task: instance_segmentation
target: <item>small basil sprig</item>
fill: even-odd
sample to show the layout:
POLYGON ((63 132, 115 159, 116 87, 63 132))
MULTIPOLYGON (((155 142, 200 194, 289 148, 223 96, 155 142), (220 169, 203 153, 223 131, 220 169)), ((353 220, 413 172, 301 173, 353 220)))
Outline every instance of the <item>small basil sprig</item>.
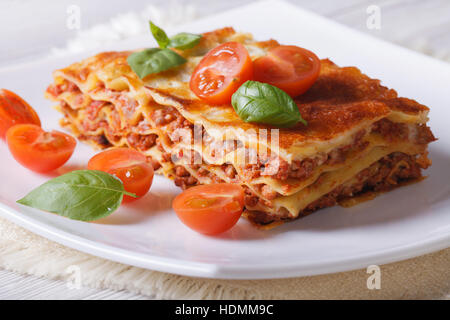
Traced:
POLYGON ((120 205, 122 201, 123 195, 128 195, 136 198, 136 195, 125 191, 122 182, 113 176, 105 172, 94 170, 76 170, 52 179, 33 190, 23 198, 16 202, 31 207, 47 211, 76 220, 89 221, 96 220, 109 215, 115 211, 120 205))
POLYGON ((169 44, 170 40, 164 30, 160 28, 154 24, 150 21, 149 20, 150 30, 154 38, 157 42, 158 44, 161 49, 167 48, 168 44, 169 44))
POLYGON ((246 122, 251 122, 267 124, 279 127, 291 127, 300 122, 307 126, 307 122, 302 118, 297 105, 291 97, 286 92, 272 85, 255 81, 246 81, 232 96, 232 105, 239 117, 246 122))
POLYGON ((201 35, 186 33, 180 33, 171 38, 168 37, 164 30, 161 29, 150 21, 149 24, 151 32, 158 44, 159 48, 146 49, 142 51, 133 53, 126 59, 131 68, 141 79, 150 74, 161 72, 185 63, 187 60, 177 53, 168 48, 174 48, 184 50, 191 48, 198 44, 201 38, 201 35))
POLYGON ((167 35, 164 30, 154 24, 150 21, 149 23, 152 34, 161 49, 170 48, 174 48, 184 50, 192 48, 198 44, 202 36, 200 35, 188 33, 180 33, 170 38, 167 35))
POLYGON ((201 36, 201 35, 194 34, 188 33, 179 33, 171 38, 170 40, 169 47, 178 49, 183 50, 189 49, 194 47, 200 42, 201 36))

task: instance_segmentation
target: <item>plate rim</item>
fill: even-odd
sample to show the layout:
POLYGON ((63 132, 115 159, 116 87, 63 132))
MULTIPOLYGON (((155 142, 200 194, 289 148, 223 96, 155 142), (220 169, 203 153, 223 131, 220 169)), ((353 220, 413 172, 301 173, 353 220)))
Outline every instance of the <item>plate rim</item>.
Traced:
POLYGON ((351 271, 366 268, 370 265, 381 265, 405 260, 444 249, 450 245, 450 234, 443 234, 439 233, 424 240, 418 241, 407 245, 397 246, 387 250, 381 250, 343 260, 328 260, 324 262, 318 262, 314 264, 302 265, 297 261, 290 263, 284 263, 281 267, 277 265, 275 271, 273 265, 266 265, 262 267, 254 266, 219 265, 210 263, 186 261, 180 264, 180 259, 153 256, 130 251, 94 241, 69 233, 28 216, 24 216, 17 210, 5 204, 0 201, 0 216, 32 232, 70 248, 95 256, 120 263, 156 271, 194 277, 233 280, 249 280, 276 279, 338 273, 338 272, 351 271))

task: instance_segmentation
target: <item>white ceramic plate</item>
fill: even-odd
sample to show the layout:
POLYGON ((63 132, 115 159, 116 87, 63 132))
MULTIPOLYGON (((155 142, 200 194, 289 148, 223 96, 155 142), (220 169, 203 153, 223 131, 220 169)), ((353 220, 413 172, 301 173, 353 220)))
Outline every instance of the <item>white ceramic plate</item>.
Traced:
MULTIPOLYGON (((311 49, 321 57, 329 57, 340 65, 355 65, 374 78, 383 79, 383 84, 397 89, 400 95, 413 98, 431 107, 430 124, 439 141, 431 145, 432 168, 427 171, 428 179, 382 195, 373 200, 348 209, 333 207, 269 231, 256 230, 243 218, 233 229, 219 237, 206 237, 189 230, 180 223, 171 209, 171 200, 179 191, 172 182, 162 177, 156 177, 149 195, 129 207, 122 207, 111 216, 95 223, 78 222, 18 205, 14 202, 47 180, 48 176, 34 174, 18 165, 9 154, 4 143, 0 142, 0 214, 34 232, 65 245, 94 255, 132 265, 167 272, 200 277, 245 279, 290 277, 343 271, 401 260, 450 246, 450 150, 449 101, 450 65, 369 37, 282 2, 268 2, 257 3, 202 20, 182 28, 183 31, 200 32, 231 25, 238 30, 251 32, 259 39, 275 38, 284 43, 295 44, 311 49)), ((43 99, 43 92, 51 81, 51 71, 63 67, 88 55, 35 62, 0 70, 0 86, 18 92, 37 109, 45 128, 56 129, 59 115, 50 108, 51 103, 43 99)), ((93 152, 86 146, 79 143, 74 156, 61 172, 85 165, 93 152)), ((122 50, 150 45, 150 35, 113 45, 114 49, 122 50)))

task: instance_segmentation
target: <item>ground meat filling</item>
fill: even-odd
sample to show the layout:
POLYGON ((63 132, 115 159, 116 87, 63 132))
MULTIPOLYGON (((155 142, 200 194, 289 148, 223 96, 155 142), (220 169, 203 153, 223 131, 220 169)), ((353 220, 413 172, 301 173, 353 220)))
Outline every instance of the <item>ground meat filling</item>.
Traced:
POLYGON ((261 193, 263 197, 269 200, 271 200, 275 199, 278 195, 278 193, 272 189, 269 185, 262 185, 260 189, 261 193))
POLYGON ((175 175, 174 182, 176 186, 180 187, 184 190, 190 187, 198 184, 198 180, 194 177, 182 166, 176 166, 175 169, 175 175))
POLYGON ((78 86, 74 83, 65 79, 61 84, 52 84, 47 88, 47 92, 55 98, 56 98, 61 94, 64 92, 80 92, 78 86))
MULTIPOLYGON (((357 182, 350 185, 341 185, 322 197, 308 205, 305 209, 300 212, 299 217, 307 215, 322 208, 334 206, 340 201, 370 191, 388 191, 402 182, 417 179, 421 177, 421 169, 426 169, 431 163, 421 161, 422 156, 426 157, 426 155, 413 156, 398 152, 395 152, 381 159, 367 168, 361 171, 355 178, 357 182)), ((263 212, 249 212, 249 216, 250 220, 258 224, 267 224, 282 219, 279 214, 275 214, 263 212)), ((288 216, 284 219, 293 219, 288 216)))
MULTIPOLYGON (((270 176, 276 179, 284 181, 289 178, 300 179, 305 179, 311 176, 316 168, 323 164, 333 165, 344 162, 349 151, 352 150, 363 150, 369 143, 362 140, 366 133, 366 130, 360 130, 354 135, 352 144, 334 150, 328 154, 320 154, 314 158, 310 158, 300 161, 294 161, 290 164, 277 156, 268 159, 258 158, 256 164, 248 164, 244 166, 243 173, 245 180, 251 180, 262 176, 270 176)), ((182 137, 190 136, 192 142, 193 132, 193 124, 180 115, 176 109, 171 107, 166 107, 153 112, 151 117, 155 124, 161 126, 167 126, 167 130, 169 137, 173 143, 179 142, 182 137), (176 131, 179 129, 186 129, 190 131, 176 131)), ((216 143, 206 133, 203 127, 202 129, 204 138, 203 141, 204 145, 214 143, 223 147, 225 152, 233 151, 240 143, 236 141, 227 142, 220 144, 216 143)), ((228 165, 225 172, 227 176, 233 179, 236 174, 236 170, 228 165)), ((217 150, 213 148, 211 156, 214 157, 217 150)))
MULTIPOLYGON (((344 184, 339 186, 332 191, 310 204, 303 210, 301 211, 299 216, 303 216, 313 212, 319 209, 336 205, 338 201, 358 195, 368 191, 386 191, 394 187, 404 181, 417 179, 421 177, 421 170, 426 168, 431 164, 420 161, 421 157, 426 155, 411 156, 403 153, 396 152, 381 159, 369 167, 361 171, 355 178, 358 182, 348 186, 344 184)), ((287 211, 278 213, 254 212, 249 212, 249 218, 254 222, 258 224, 267 224, 278 220, 293 219, 287 211)), ((191 175, 183 166, 175 166, 175 184, 183 189, 199 184, 198 180, 191 175)), ((260 198, 247 187, 243 186, 245 191, 244 196, 244 203, 247 208, 253 208, 259 204, 270 207, 272 206, 270 202, 262 198, 260 198)), ((259 189, 263 197, 272 200, 278 195, 267 185, 261 185, 259 189)), ((219 178, 205 169, 202 168, 204 176, 209 176, 216 182, 224 182, 219 178)))
POLYGON ((167 107, 165 108, 159 109, 153 112, 151 116, 152 119, 156 126, 163 126, 169 123, 175 119, 176 117, 175 113, 176 113, 175 109, 171 107, 167 107))
POLYGON ((250 208, 254 207, 258 204, 259 200, 259 197, 252 192, 249 188, 245 188, 244 201, 245 206, 250 208))
MULTIPOLYGON (((149 156, 148 160, 157 171, 161 167, 161 163, 173 162, 175 166, 172 176, 176 185, 184 189, 201 183, 186 170, 186 165, 195 170, 198 177, 209 177, 213 183, 226 182, 207 169, 193 162, 185 165, 177 165, 176 158, 181 159, 184 155, 182 150, 174 155, 166 151, 157 134, 148 134, 144 131, 152 126, 150 122, 158 128, 165 131, 169 138, 168 143, 176 143, 187 136, 194 142, 194 125, 187 120, 173 107, 162 106, 144 119, 140 119, 142 133, 134 132, 128 134, 125 139, 130 147, 140 151, 146 151, 156 145, 161 154, 160 162, 149 156), (188 131, 179 131, 184 128, 188 131)), ((426 168, 430 163, 425 154, 416 157, 394 152, 356 175, 357 182, 349 186, 343 185, 339 186, 302 210, 300 217, 321 208, 335 205, 338 201, 369 190, 380 191, 390 189, 401 181, 421 177, 420 169, 426 168)), ((289 179, 304 180, 311 176, 317 167, 325 165, 343 164, 350 152, 365 150, 369 143, 363 139, 369 132, 363 129, 355 133, 350 144, 333 150, 327 154, 321 153, 313 157, 289 163, 277 156, 257 156, 256 163, 245 165, 243 169, 244 180, 252 180, 264 175, 283 181, 289 179)), ((122 138, 115 132, 122 127, 119 111, 111 102, 90 100, 86 101, 78 87, 72 82, 66 80, 58 85, 51 85, 46 92, 56 98, 63 92, 73 92, 78 94, 75 101, 80 104, 86 103, 87 122, 80 125, 79 139, 93 141, 105 149, 122 138), (99 111, 109 107, 113 123, 109 124, 103 112, 99 111), (104 130, 102 134, 93 134, 99 127, 104 130)), ((408 140, 412 143, 424 145, 436 140, 429 127, 424 124, 411 126, 382 119, 372 125, 371 132, 377 133, 390 141, 408 140)), ((273 206, 271 201, 280 195, 268 185, 261 184, 255 187, 261 198, 245 185, 245 204, 247 208, 253 208, 259 204, 269 207, 273 206)), ((242 142, 236 140, 221 142, 210 137, 202 126, 203 142, 205 146, 218 146, 218 149, 211 148, 213 153, 219 151, 230 152, 242 147, 242 142)), ((285 210, 274 214, 260 212, 248 215, 252 220, 260 224, 266 224, 278 219, 290 219, 289 213, 285 210)), ((239 183, 241 179, 233 164, 227 163, 220 166, 230 182, 239 183)), ((72 108, 65 102, 61 100, 60 105, 68 126, 71 122, 70 118, 76 118, 80 109, 72 108)), ((126 105, 132 102, 133 108, 137 107, 137 102, 121 98, 126 105)), ((197 159, 191 154, 190 159, 197 159)))
POLYGON ((309 158, 299 161, 294 160, 291 164, 284 160, 278 157, 274 157, 270 159, 262 160, 261 163, 255 164, 249 164, 244 167, 244 176, 250 180, 257 178, 260 176, 268 176, 283 181, 292 178, 299 180, 306 179, 311 176, 316 168, 321 165, 333 165, 343 163, 346 159, 346 157, 351 150, 361 151, 368 146, 368 141, 363 141, 363 137, 366 135, 366 131, 363 129, 354 134, 352 143, 343 147, 332 150, 329 154, 319 154, 313 158, 309 158))
MULTIPOLYGON (((279 180, 284 181, 290 178, 298 180, 308 179, 314 172, 316 168, 322 165, 335 165, 344 162, 349 152, 354 150, 361 151, 368 146, 368 142, 363 140, 367 132, 363 129, 354 134, 351 144, 333 150, 327 154, 319 154, 313 158, 309 158, 299 161, 294 161, 290 164, 277 156, 271 157, 257 157, 256 164, 248 164, 243 167, 244 180, 252 180, 262 176, 267 176, 279 180)), ((193 142, 193 124, 188 121, 173 107, 165 106, 156 110, 149 116, 157 127, 164 127, 172 143, 176 143, 190 135, 193 142), (179 131, 179 129, 186 129, 189 131, 179 131)), ((386 119, 382 119, 373 125, 372 132, 376 132, 390 140, 412 140, 419 144, 426 144, 436 139, 426 125, 417 125, 412 136, 407 125, 398 123, 394 123, 386 119)), ((100 127, 108 130, 106 120, 97 118, 99 110, 107 102, 101 101, 92 101, 87 107, 88 117, 92 121, 84 124, 83 131, 93 131, 100 127)), ((147 150, 155 145, 158 139, 155 134, 146 135, 137 133, 132 133, 127 136, 127 142, 131 147, 141 151, 147 150)), ((56 98, 63 92, 80 92, 79 88, 72 82, 64 80, 62 84, 50 86, 47 91, 56 98)), ((103 136, 95 139, 102 146, 109 146, 120 139, 113 131, 107 131, 103 136)), ((225 173, 230 179, 235 180, 239 179, 235 169, 230 163, 224 166, 225 173)), ((227 142, 220 144, 227 153, 239 146, 239 141, 231 141, 231 144, 227 142)), ((204 135, 203 144, 218 144, 201 129, 204 135)), ((159 150, 163 153, 163 161, 171 161, 171 156, 160 145, 159 150)), ((70 112, 63 101, 62 110, 66 113, 70 112)), ((274 193, 265 188, 264 193, 270 197, 274 193)), ((120 127, 120 123, 114 125, 120 127)), ((118 116, 117 112, 113 115, 118 116)))
POLYGON ((130 133, 127 138, 127 141, 130 146, 131 147, 140 151, 145 151, 149 149, 155 145, 156 143, 157 135, 155 134, 143 135, 134 133, 130 133))

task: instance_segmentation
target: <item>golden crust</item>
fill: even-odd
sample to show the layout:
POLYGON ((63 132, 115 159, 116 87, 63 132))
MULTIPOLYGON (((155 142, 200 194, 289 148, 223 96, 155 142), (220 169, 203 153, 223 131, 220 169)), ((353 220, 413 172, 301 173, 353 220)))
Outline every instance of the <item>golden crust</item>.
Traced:
MULTIPOLYGON (((298 148, 306 144, 328 141, 347 133, 358 127, 365 127, 395 111, 419 117, 420 113, 427 112, 428 108, 410 99, 398 98, 396 92, 381 85, 379 80, 369 78, 354 67, 339 67, 329 60, 325 59, 321 61, 321 72, 315 84, 303 95, 295 99, 303 118, 309 122, 307 127, 300 123, 294 128, 280 130, 280 146, 287 154, 297 152, 298 148)), ((143 80, 139 79, 127 64, 126 59, 131 52, 105 52, 58 71, 78 83, 85 83, 97 77, 107 81, 120 77, 125 77, 134 89, 138 90, 144 86, 165 98, 168 105, 176 101, 180 112, 190 121, 200 120, 204 122, 206 127, 221 129, 230 128, 246 130, 250 129, 271 128, 270 126, 242 122, 230 105, 212 106, 195 97, 189 89, 189 76, 196 64, 207 51, 220 43, 232 40, 244 43, 251 51, 260 50, 264 51, 279 44, 274 40, 254 43, 249 35, 236 33, 232 28, 225 28, 204 34, 200 44, 194 49, 181 53, 189 60, 186 65, 154 75, 150 75, 143 80)))

